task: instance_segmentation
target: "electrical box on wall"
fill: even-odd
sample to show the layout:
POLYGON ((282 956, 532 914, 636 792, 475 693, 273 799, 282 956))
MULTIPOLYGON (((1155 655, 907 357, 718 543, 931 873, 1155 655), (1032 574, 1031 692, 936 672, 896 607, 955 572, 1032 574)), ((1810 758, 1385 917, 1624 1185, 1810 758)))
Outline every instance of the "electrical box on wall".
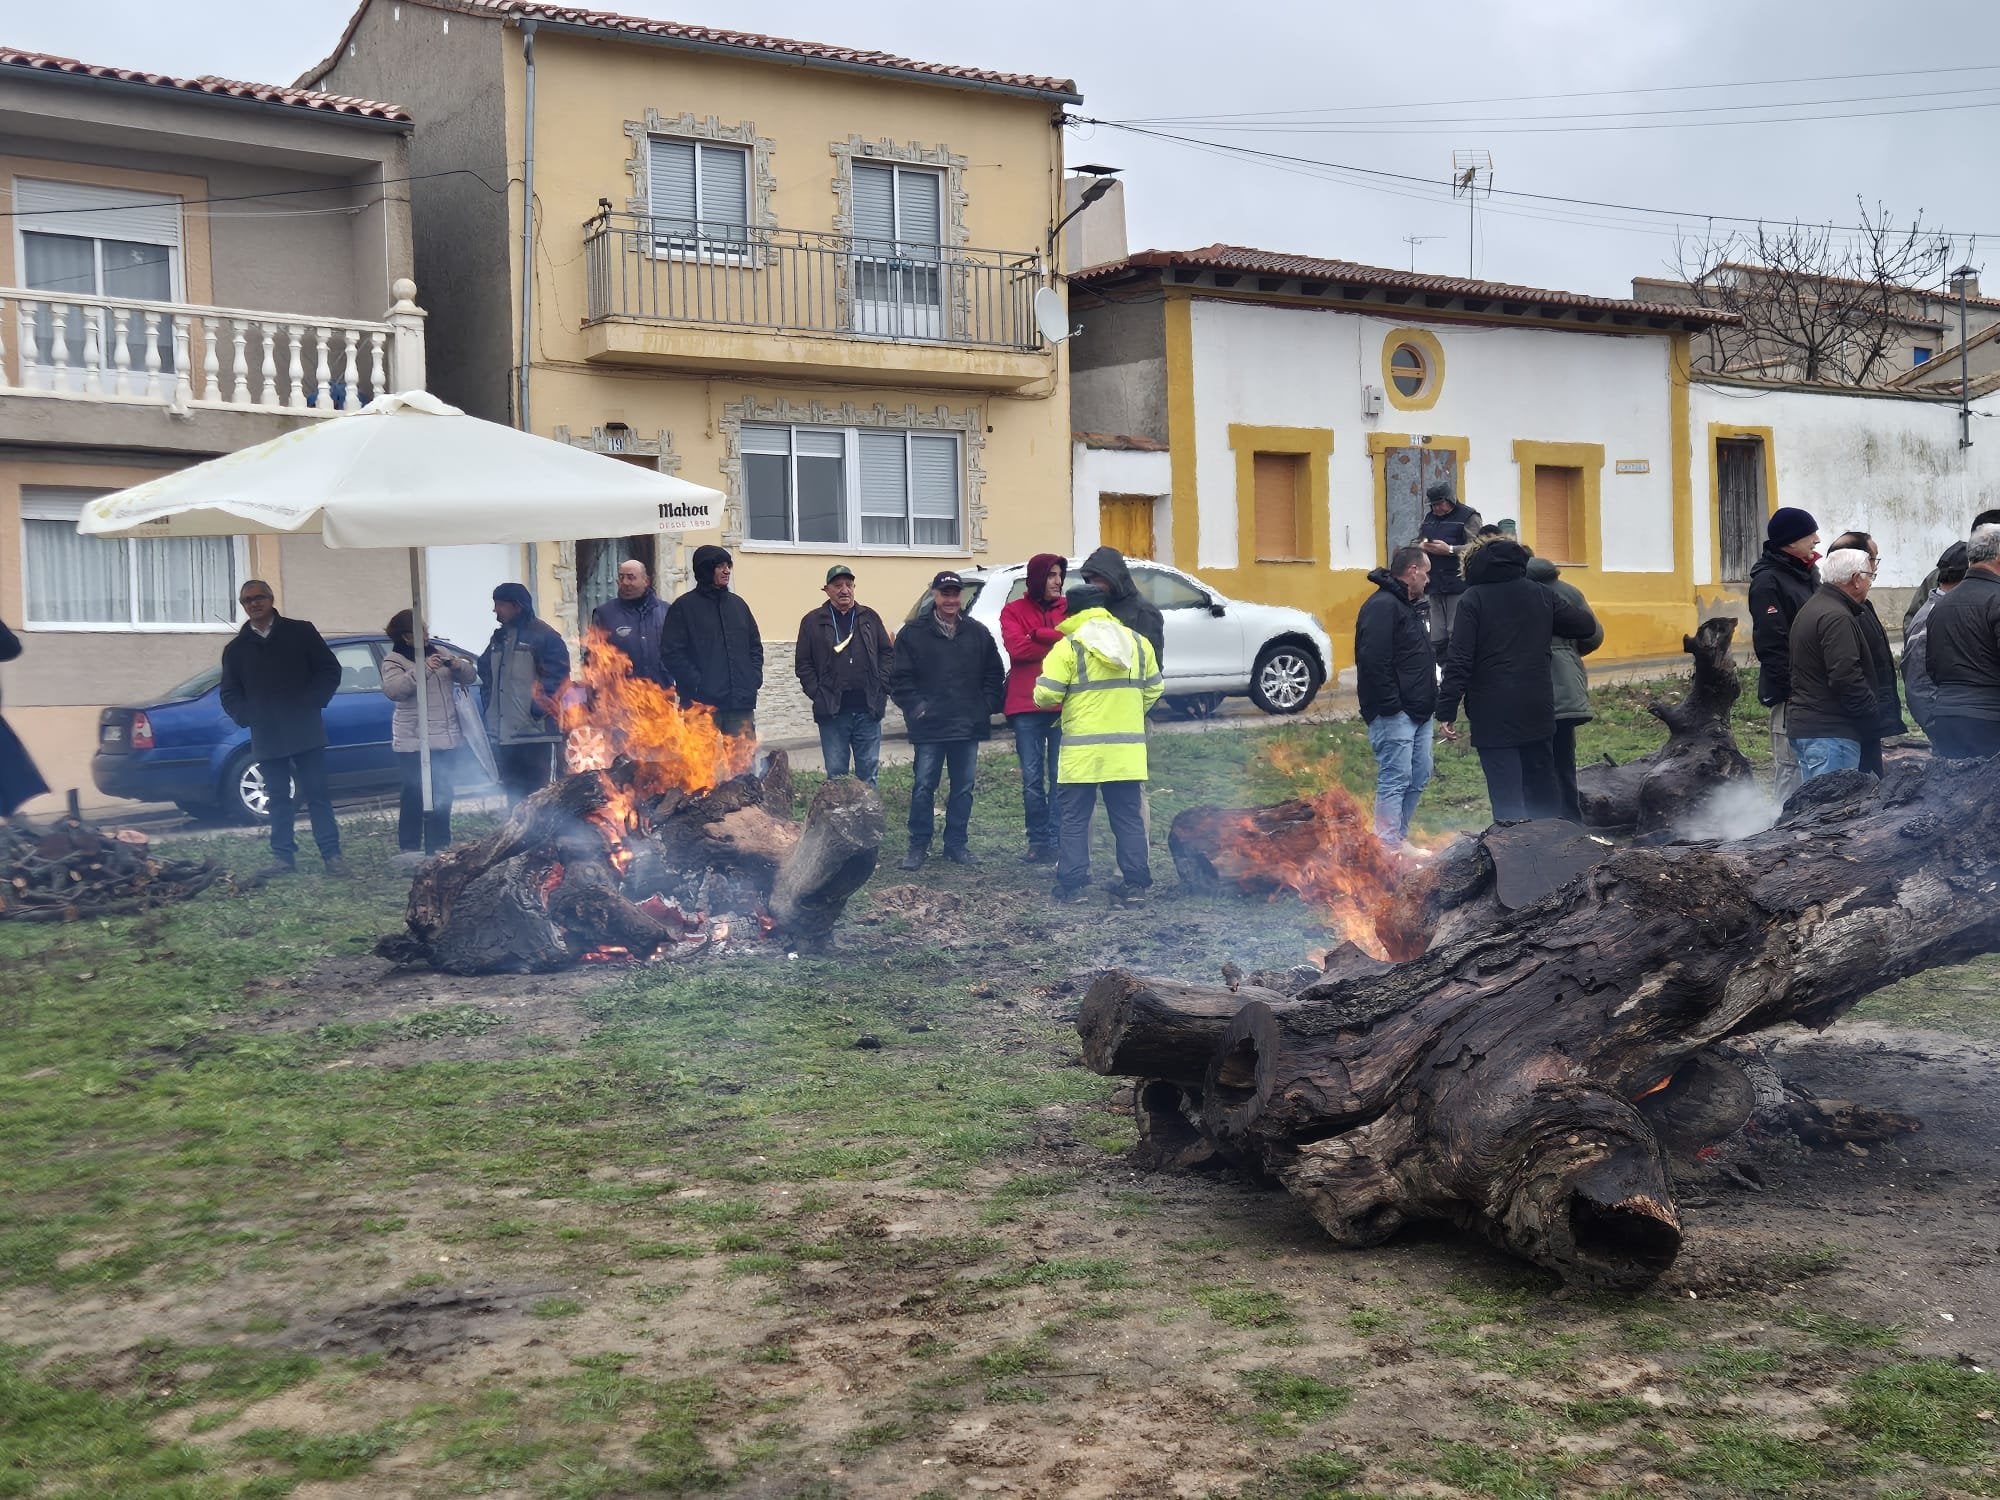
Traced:
POLYGON ((1362 391, 1362 414, 1369 419, 1381 416, 1384 404, 1384 393, 1382 387, 1367 384, 1362 391))

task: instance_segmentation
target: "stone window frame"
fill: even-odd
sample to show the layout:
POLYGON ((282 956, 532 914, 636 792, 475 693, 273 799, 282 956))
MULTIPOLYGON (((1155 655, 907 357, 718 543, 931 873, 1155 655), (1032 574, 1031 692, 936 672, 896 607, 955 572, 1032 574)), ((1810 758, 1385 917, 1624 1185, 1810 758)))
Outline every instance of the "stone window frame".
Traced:
MULTIPOLYGON (((853 236, 853 165, 855 161, 935 168, 943 175, 943 249, 964 249, 970 242, 965 220, 969 199, 964 180, 970 159, 941 144, 930 146, 914 141, 901 144, 887 137, 871 141, 857 134, 828 145, 836 167, 831 186, 836 202, 833 226, 836 235, 853 236)), ((964 264, 953 265, 948 257, 949 338, 964 338, 971 316, 969 274, 964 264)), ((843 274, 838 283, 840 325, 850 327, 853 315, 851 279, 843 274)))
POLYGON ((983 500, 985 417, 976 406, 957 411, 942 403, 926 412, 913 402, 894 409, 882 402, 865 407, 851 401, 833 404, 812 400, 801 405, 782 398, 767 403, 752 397, 724 405, 719 431, 725 453, 720 466, 725 497, 722 521, 723 545, 735 548, 796 552, 836 548, 849 553, 886 556, 946 556, 983 554, 990 550, 984 531, 988 512, 983 500), (965 528, 959 548, 863 547, 857 542, 819 544, 769 543, 748 539, 740 434, 745 423, 916 431, 947 431, 959 434, 964 468, 962 501, 965 528))
POLYGON ((649 107, 641 120, 626 120, 622 126, 632 145, 624 168, 633 185, 626 202, 627 212, 645 219, 651 212, 648 176, 648 140, 654 136, 748 146, 750 150, 750 223, 752 246, 748 261, 752 266, 761 265, 765 244, 755 231, 772 231, 778 227, 773 206, 776 183, 772 162, 775 149, 774 139, 758 135, 754 122, 746 120, 725 126, 715 114, 699 119, 689 110, 671 118, 649 107))
MULTIPOLYGON (((657 472, 676 476, 682 468, 683 457, 675 451, 672 431, 659 428, 651 439, 633 433, 613 436, 606 426, 593 427, 587 435, 575 435, 567 424, 553 429, 553 440, 566 445, 606 455, 654 457, 657 472)), ((555 619, 574 618, 579 604, 576 573, 576 540, 557 540, 553 573, 557 590, 555 619)), ((656 583, 680 571, 661 564, 656 557, 656 583)), ((584 622, 578 619, 579 631, 584 622)))

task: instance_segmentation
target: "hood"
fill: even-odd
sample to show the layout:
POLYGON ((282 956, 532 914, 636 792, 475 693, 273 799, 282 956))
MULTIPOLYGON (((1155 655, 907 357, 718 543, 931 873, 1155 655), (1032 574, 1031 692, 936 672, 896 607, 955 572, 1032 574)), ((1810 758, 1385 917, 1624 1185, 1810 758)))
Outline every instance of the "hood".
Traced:
POLYGON ((1078 570, 1079 574, 1088 573, 1104 578, 1111 586, 1109 592, 1114 601, 1132 597, 1136 590, 1124 557, 1117 549, 1102 545, 1090 554, 1078 570))
POLYGON ((1465 577, 1469 585, 1493 584, 1524 578, 1530 557, 1529 550, 1517 542, 1503 536, 1491 539, 1468 555, 1465 565, 1465 577))
POLYGON ((1381 590, 1406 603, 1414 602, 1410 599, 1407 587, 1385 567, 1377 567, 1367 574, 1368 580, 1381 590))
POLYGON ((1043 596, 1047 580, 1053 574, 1067 577, 1067 563, 1063 555, 1044 553, 1031 556, 1026 569, 1026 598, 1039 605, 1043 603, 1043 596))
POLYGON ((733 565, 733 556, 726 548, 713 544, 704 544, 696 549, 692 559, 691 569, 698 588, 713 588, 713 574, 716 568, 723 565, 733 565))
POLYGON ((508 582, 496 586, 491 596, 494 602, 510 602, 516 605, 521 612, 516 623, 532 620, 535 616, 532 594, 523 583, 508 582))
POLYGON ((1558 580, 1561 571, 1556 564, 1547 559, 1537 556, 1529 559, 1526 569, 1526 575, 1530 580, 1541 583, 1548 583, 1558 580))
POLYGON ((1119 622, 1100 604, 1068 616, 1056 628, 1082 643, 1087 652, 1112 662, 1127 674, 1136 675, 1143 661, 1136 655, 1137 641, 1136 633, 1119 622))

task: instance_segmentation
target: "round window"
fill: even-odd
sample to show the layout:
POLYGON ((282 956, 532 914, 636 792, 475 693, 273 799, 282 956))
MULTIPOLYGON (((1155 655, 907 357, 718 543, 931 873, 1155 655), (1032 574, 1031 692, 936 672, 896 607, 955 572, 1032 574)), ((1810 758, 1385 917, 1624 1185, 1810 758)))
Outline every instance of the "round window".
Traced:
POLYGON ((1397 345, 1392 352, 1390 362, 1391 378, 1398 392, 1406 398, 1413 398, 1420 394, 1429 376, 1429 364, 1424 352, 1413 344, 1403 343, 1397 345))

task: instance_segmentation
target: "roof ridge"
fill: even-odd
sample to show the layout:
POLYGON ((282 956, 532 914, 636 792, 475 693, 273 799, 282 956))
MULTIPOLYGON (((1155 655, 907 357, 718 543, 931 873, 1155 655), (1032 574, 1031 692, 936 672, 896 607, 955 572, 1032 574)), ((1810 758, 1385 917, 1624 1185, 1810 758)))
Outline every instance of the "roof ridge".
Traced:
POLYGON ((310 110, 348 117, 412 123, 410 112, 398 105, 302 87, 232 79, 210 73, 190 78, 144 70, 89 63, 62 55, 0 46, 0 67, 18 68, 51 77, 84 78, 146 86, 211 97, 233 98, 310 110))

